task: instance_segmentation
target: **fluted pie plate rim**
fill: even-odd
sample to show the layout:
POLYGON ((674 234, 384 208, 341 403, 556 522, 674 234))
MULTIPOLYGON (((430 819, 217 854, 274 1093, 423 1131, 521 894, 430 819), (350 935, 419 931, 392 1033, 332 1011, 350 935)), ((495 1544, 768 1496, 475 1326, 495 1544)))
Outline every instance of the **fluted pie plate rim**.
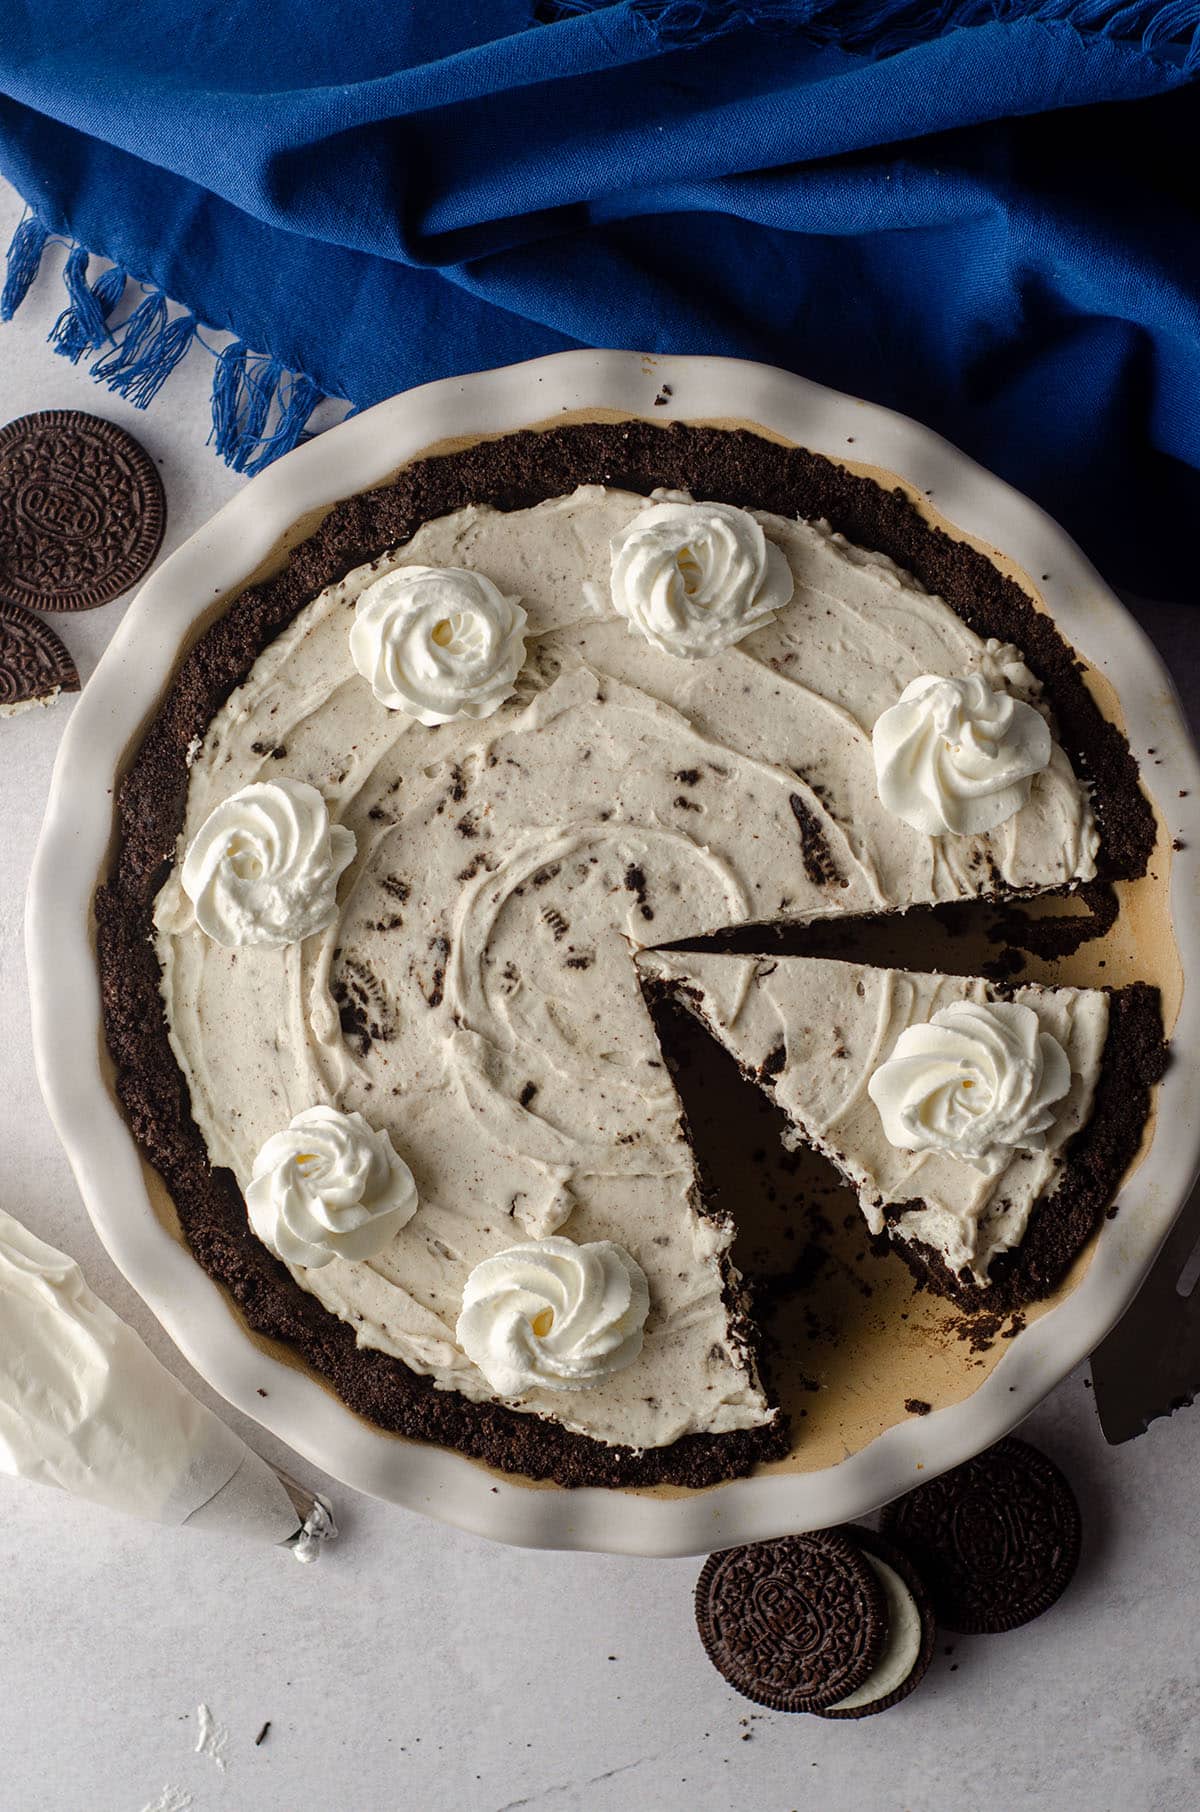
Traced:
POLYGON ((579 350, 424 386, 388 400, 323 433, 256 477, 151 576, 135 599, 74 710, 61 745, 28 894, 27 943, 36 1063, 43 1092, 92 1219, 109 1253, 196 1370, 227 1400, 343 1483, 496 1540, 525 1545, 664 1556, 686 1554, 860 1518, 913 1485, 963 1461, 1016 1426, 1101 1340, 1132 1300, 1200 1170, 1200 992, 1187 982, 1200 971, 1200 766, 1164 665, 1138 626, 1064 532, 1033 504, 919 423, 782 371, 738 360, 579 350), (155 1214, 143 1162, 112 1091, 106 1064, 92 921, 92 897, 111 850, 114 779, 163 690, 190 632, 215 597, 238 587, 300 518, 386 479, 399 465, 440 441, 512 431, 580 410, 615 411, 659 422, 745 420, 829 456, 884 469, 934 497, 940 515, 1045 580, 1041 595, 1065 635, 1117 687, 1132 746, 1176 848, 1169 886, 1185 992, 1172 1039, 1173 1062, 1159 1090, 1157 1136, 1120 1195, 1122 1214, 1102 1226, 1089 1267, 1072 1292, 1012 1339, 1002 1359, 967 1399, 920 1418, 905 1417, 841 1463, 807 1473, 765 1473, 691 1492, 655 1493, 531 1486, 495 1473, 453 1451, 388 1435, 356 1416, 310 1374, 268 1352, 236 1318, 226 1297, 155 1214))

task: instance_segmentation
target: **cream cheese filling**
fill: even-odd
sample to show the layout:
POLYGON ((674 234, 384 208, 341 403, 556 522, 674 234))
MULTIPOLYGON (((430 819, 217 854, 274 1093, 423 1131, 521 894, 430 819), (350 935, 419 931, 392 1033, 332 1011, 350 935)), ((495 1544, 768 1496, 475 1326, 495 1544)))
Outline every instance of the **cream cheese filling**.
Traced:
POLYGON ((1038 705, 1039 691, 1016 650, 982 642, 947 606, 885 560, 851 547, 820 524, 758 518, 793 570, 794 596, 775 618, 711 659, 684 662, 635 634, 606 600, 610 541, 645 505, 644 498, 591 487, 512 514, 471 507, 425 525, 410 542, 322 592, 267 649, 212 722, 193 758, 180 855, 214 806, 251 781, 286 777, 315 785, 358 843, 330 929, 283 950, 219 947, 197 928, 174 865, 156 904, 156 940, 169 1033, 210 1158, 248 1186, 258 1149, 302 1110, 324 1101, 386 1130, 417 1181, 419 1210, 378 1258, 292 1272, 357 1338, 475 1400, 493 1394, 453 1337, 464 1281, 477 1262, 523 1238, 561 1231, 577 1242, 612 1239, 636 1257, 651 1285, 643 1353, 625 1370, 586 1391, 532 1394, 513 1404, 604 1441, 640 1447, 765 1423, 771 1415, 751 1362, 731 1335, 725 1289, 733 1224, 701 1213, 692 1155, 630 957, 638 949, 738 923, 868 911, 1090 878, 1098 841, 1085 794, 1058 745, 1021 811, 986 837, 930 838, 886 812, 876 795, 871 725, 918 674, 982 674, 1038 705), (356 598, 384 572, 408 564, 477 570, 527 611, 526 660, 514 697, 489 718, 427 727, 377 704, 349 654, 356 598), (819 826, 828 860, 804 861, 803 822, 819 826))

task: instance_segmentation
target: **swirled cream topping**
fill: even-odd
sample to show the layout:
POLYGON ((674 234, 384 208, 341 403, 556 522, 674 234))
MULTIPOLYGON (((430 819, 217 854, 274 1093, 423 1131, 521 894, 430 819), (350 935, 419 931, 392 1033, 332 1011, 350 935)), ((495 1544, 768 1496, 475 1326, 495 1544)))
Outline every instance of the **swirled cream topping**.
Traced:
POLYGON ((614 607, 651 645, 664 653, 690 660, 707 658, 740 641, 775 615, 790 600, 794 587, 791 570, 782 551, 766 538, 762 526, 750 513, 724 504, 672 500, 654 503, 639 514, 613 539, 611 551, 611 596, 614 607))
POLYGON ((417 1211, 417 1192, 410 1169, 395 1151, 387 1131, 373 1129, 361 1115, 318 1104, 293 1116, 288 1127, 269 1138, 258 1154, 244 1195, 252 1228, 265 1245, 288 1264, 319 1269, 336 1258, 351 1261, 369 1259, 386 1248, 417 1211))
POLYGON ((257 946, 277 948, 297 943, 325 929, 337 915, 336 893, 339 876, 354 858, 357 843, 352 831, 331 822, 325 801, 318 789, 301 780, 283 779, 246 785, 215 806, 191 838, 180 871, 180 885, 192 908, 196 924, 207 937, 226 947, 257 946))
POLYGON ((856 1188, 871 1233, 918 1241, 940 1253, 952 1271, 985 1283, 993 1257, 1020 1244, 1034 1203, 1057 1188, 1064 1148, 1089 1117, 1108 1029, 1108 996, 1097 990, 1022 986, 1005 1002, 981 979, 878 969, 823 958, 750 958, 657 952, 638 956, 641 972, 670 986, 749 1072, 771 1075, 774 1098, 792 1122, 795 1142, 812 1143, 829 1157, 856 1188), (893 1143, 872 1085, 896 1057, 904 1064, 914 1032, 923 1046, 930 1027, 950 1023, 954 1063, 929 1092, 918 1084, 919 1113, 971 1141, 961 1122, 977 1109, 960 1107, 951 1097, 982 1090, 993 1104, 982 1111, 993 1132, 977 1129, 988 1158, 966 1162, 960 1149, 931 1137, 913 1145, 893 1143))
MULTIPOLYGON (((772 1414, 736 1329, 730 1219, 702 1212, 692 1150, 630 953, 737 923, 889 909, 1091 877, 1097 839, 1085 795, 1058 744, 1021 811, 984 836, 931 837, 896 818, 878 799, 870 732, 899 689, 921 674, 978 672, 1041 709, 1036 683, 1014 648, 981 641, 947 606, 885 560, 853 547, 821 525, 760 514, 750 518, 789 571, 793 594, 740 640, 703 660, 682 660, 630 630, 605 593, 613 543, 647 513, 647 499, 589 486, 525 511, 468 508, 424 526, 408 545, 347 575, 298 613, 211 722, 191 767, 182 850, 213 810, 243 787, 285 774, 317 788, 357 840, 358 856, 339 890, 337 917, 320 935, 283 949, 221 947, 194 924, 176 863, 158 898, 156 939, 169 1032, 209 1154, 248 1188, 261 1147, 298 1113, 321 1101, 389 1132, 420 1190, 420 1211, 374 1257, 292 1268, 298 1282, 369 1345, 471 1399, 498 1395, 456 1334, 465 1285, 477 1265, 523 1241, 561 1234, 580 1247, 607 1240, 626 1251, 646 1276, 650 1303, 638 1357, 583 1390, 531 1387, 513 1405, 607 1442, 644 1447, 764 1423, 772 1414), (380 703, 350 656, 349 633, 361 597, 385 576, 415 567, 475 571, 526 611, 525 657, 512 696, 484 720, 460 717, 432 729, 380 703)), ((981 1179, 957 1162, 955 1174, 968 1219, 981 1179)), ((889 1146, 868 1098, 875 1139, 898 1166, 921 1161, 889 1146)))
POLYGON ((1070 1089, 1071 1069, 1065 1052, 1053 1034, 1042 1030, 1036 1011, 1016 1001, 952 1001, 925 1023, 908 1026, 867 1083, 890 1144, 908 1151, 938 1150, 959 1158, 986 1175, 996 1174, 1013 1150, 1042 1150, 1058 1104, 1070 1089))
POLYGON ((375 699, 389 709, 403 712, 428 727, 464 717, 478 719, 490 716, 510 697, 525 657, 526 613, 515 597, 504 596, 485 574, 462 569, 410 566, 383 574, 360 595, 349 639, 351 657, 358 672, 370 683, 375 699))
POLYGON ((1034 776, 1046 770, 1052 756, 1052 737, 1046 720, 1032 705, 990 685, 980 671, 961 679, 922 675, 907 684, 896 703, 881 714, 873 728, 873 749, 880 798, 889 811, 928 836, 975 835, 991 831, 1015 815, 1029 800, 1034 776))
POLYGON ((560 1235, 515 1245, 482 1261, 468 1276, 456 1328, 459 1343, 500 1397, 512 1399, 535 1389, 574 1390, 588 1388, 630 1365, 640 1354, 649 1304, 648 1284, 639 1264, 621 1246, 605 1239, 580 1245, 560 1235))

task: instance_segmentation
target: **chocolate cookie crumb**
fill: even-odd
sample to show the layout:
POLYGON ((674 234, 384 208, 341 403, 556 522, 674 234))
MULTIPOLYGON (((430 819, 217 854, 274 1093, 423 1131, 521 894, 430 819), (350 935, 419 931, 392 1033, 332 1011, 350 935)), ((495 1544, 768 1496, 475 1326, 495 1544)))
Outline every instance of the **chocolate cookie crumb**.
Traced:
POLYGON ((799 794, 790 793, 789 804, 796 819, 800 834, 802 863, 807 878, 815 885, 831 885, 842 879, 833 859, 820 822, 799 794))

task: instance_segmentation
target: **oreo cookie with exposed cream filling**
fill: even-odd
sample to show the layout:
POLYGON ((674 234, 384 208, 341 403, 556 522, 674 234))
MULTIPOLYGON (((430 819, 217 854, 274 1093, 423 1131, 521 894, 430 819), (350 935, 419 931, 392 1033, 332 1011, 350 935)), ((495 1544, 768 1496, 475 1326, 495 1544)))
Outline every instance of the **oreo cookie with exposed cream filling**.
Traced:
POLYGON ((0 601, 0 716, 6 716, 36 705, 49 705, 61 692, 77 692, 80 688, 78 672, 69 653, 53 630, 33 613, 16 604, 0 601))
POLYGON ((887 1607, 887 1630, 883 1650, 872 1672, 859 1687, 815 1714, 828 1719, 860 1719, 887 1710, 909 1696, 921 1682, 933 1657, 936 1638, 936 1621, 930 1593, 907 1555, 887 1538, 865 1527, 849 1524, 838 1532, 851 1540, 862 1550, 880 1581, 887 1607))

